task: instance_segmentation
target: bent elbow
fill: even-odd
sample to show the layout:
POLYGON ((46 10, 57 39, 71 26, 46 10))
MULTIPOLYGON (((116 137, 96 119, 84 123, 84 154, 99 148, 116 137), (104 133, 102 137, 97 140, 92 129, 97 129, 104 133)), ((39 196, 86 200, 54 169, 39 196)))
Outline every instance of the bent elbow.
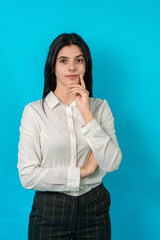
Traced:
POLYGON ((21 175, 23 174, 19 174, 20 181, 23 187, 27 189, 33 189, 34 186, 33 185, 32 181, 31 181, 29 176, 27 175, 23 175, 25 174, 21 175))
POLYGON ((112 172, 118 169, 120 165, 122 158, 122 153, 119 147, 118 146, 118 150, 113 160, 111 165, 107 168, 107 172, 112 172))

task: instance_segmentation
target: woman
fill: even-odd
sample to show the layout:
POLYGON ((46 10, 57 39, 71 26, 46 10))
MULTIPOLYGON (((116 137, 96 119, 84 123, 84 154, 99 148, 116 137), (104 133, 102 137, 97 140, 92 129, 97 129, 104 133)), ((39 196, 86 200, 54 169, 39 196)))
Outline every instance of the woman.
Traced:
POLYGON ((45 83, 44 87, 43 98, 39 100, 26 105, 23 112, 20 129, 20 136, 18 158, 18 166, 20 178, 22 185, 26 188, 36 190, 31 213, 29 219, 28 239, 31 240, 59 240, 79 239, 90 240, 102 240, 111 239, 111 232, 109 211, 110 203, 110 195, 107 189, 103 186, 102 179, 106 173, 116 170, 119 166, 121 159, 121 152, 119 148, 115 134, 113 118, 111 111, 106 100, 102 100, 97 98, 92 98, 92 62, 89 48, 84 41, 79 35, 73 33, 71 34, 62 34, 53 41, 50 47, 45 67, 45 83))

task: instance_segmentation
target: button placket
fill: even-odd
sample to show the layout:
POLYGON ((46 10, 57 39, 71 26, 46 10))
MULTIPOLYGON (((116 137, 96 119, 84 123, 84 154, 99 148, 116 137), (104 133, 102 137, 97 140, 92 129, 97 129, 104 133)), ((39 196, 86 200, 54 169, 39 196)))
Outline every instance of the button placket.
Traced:
POLYGON ((71 167, 76 167, 76 138, 74 126, 73 121, 73 117, 72 108, 73 107, 69 106, 67 107, 66 108, 67 118, 69 130, 70 136, 70 141, 71 157, 71 167))

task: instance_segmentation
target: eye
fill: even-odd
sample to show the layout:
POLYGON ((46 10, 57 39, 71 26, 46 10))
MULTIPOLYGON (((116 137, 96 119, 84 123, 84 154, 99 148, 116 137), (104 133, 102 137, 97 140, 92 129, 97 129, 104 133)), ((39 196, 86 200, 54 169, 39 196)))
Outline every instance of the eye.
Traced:
POLYGON ((66 59, 62 59, 61 58, 60 63, 67 63, 67 60, 66 59))
POLYGON ((75 60, 79 63, 81 63, 85 61, 82 59, 79 59, 75 60))

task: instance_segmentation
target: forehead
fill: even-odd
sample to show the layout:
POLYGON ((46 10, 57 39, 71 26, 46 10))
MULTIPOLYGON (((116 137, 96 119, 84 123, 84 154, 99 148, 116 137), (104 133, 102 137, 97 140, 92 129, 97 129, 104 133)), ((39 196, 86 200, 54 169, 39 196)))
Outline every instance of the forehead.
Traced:
POLYGON ((68 45, 70 46, 66 46, 62 47, 58 53, 57 58, 61 56, 72 57, 79 56, 77 55, 83 54, 82 50, 81 49, 78 45, 68 45))

